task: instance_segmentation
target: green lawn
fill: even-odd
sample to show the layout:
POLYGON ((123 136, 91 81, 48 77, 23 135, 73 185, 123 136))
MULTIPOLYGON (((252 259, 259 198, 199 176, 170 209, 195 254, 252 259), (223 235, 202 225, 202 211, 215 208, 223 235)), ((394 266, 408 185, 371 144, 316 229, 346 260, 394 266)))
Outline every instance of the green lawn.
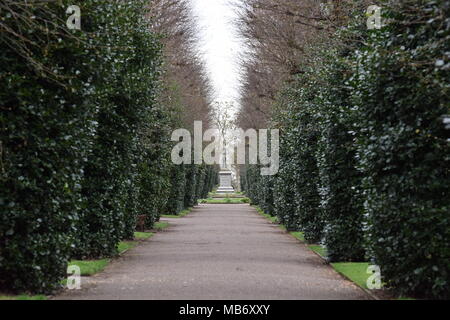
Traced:
POLYGON ((208 194, 208 198, 237 198, 242 197, 244 196, 244 192, 224 193, 211 192, 208 194))
POLYGON ((83 276, 91 276, 101 271, 107 266, 110 261, 110 259, 101 259, 97 260, 73 260, 68 264, 71 265, 75 265, 79 267, 80 267, 82 277, 83 276))
POLYGON ((159 221, 161 222, 156 222, 153 227, 154 230, 161 231, 168 227, 169 227, 169 222, 163 221, 159 221))
POLYGON ((367 289, 366 283, 368 278, 371 275, 367 273, 367 269, 370 263, 364 262, 343 262, 339 263, 330 263, 336 271, 342 274, 357 284, 361 287, 367 289))
POLYGON ((148 239, 154 235, 154 233, 148 232, 135 232, 134 235, 136 240, 144 240, 148 239))
POLYGON ((290 232, 290 234, 300 241, 303 242, 305 242, 304 233, 302 232, 290 232))
POLYGON ((270 215, 268 214, 263 214, 263 216, 269 220, 274 223, 278 223, 278 218, 270 215))
POLYGON ((216 204, 235 204, 248 203, 251 201, 247 198, 207 198, 209 199, 205 199, 201 200, 201 203, 216 204))
POLYGON ((308 245, 308 248, 315 252, 321 256, 325 258, 327 255, 326 248, 320 245, 308 245))
POLYGON ((192 208, 188 208, 190 209, 186 209, 182 211, 177 215, 161 215, 161 217, 166 218, 181 218, 185 216, 191 212, 192 208))
POLYGON ((118 250, 119 254, 121 254, 130 249, 135 247, 137 244, 137 242, 135 241, 121 241, 118 246, 118 250))
POLYGON ((47 300, 47 296, 43 295, 36 295, 32 296, 28 295, 15 295, 17 296, 9 295, 1 295, 0 298, 0 300, 47 300))

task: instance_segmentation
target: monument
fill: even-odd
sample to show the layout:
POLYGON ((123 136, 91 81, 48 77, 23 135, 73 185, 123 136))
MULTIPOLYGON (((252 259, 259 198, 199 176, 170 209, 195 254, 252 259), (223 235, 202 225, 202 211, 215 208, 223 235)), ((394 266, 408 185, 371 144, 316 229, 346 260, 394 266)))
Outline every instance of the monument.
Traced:
POLYGON ((232 186, 232 172, 229 170, 222 169, 219 173, 219 180, 220 184, 218 190, 217 188, 217 193, 234 193, 234 189, 232 186))
POLYGON ((226 148, 224 148, 223 159, 221 170, 219 173, 219 188, 217 189, 217 193, 221 194, 228 193, 234 193, 235 191, 232 185, 232 174, 231 170, 228 169, 226 158, 227 157, 227 153, 226 148))

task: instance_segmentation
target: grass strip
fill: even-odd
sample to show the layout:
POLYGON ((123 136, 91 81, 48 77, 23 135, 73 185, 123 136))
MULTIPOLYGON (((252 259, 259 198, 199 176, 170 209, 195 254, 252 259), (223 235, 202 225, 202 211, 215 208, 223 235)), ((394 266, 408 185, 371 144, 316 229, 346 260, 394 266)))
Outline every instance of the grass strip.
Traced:
POLYGON ((121 241, 118 246, 118 253, 121 254, 122 254, 130 249, 134 248, 138 243, 135 241, 121 241))
POLYGON ((159 221, 161 222, 156 222, 153 227, 153 229, 157 231, 161 231, 169 227, 169 222, 163 221, 159 221))
POLYGON ((234 193, 236 194, 213 194, 208 196, 208 198, 244 198, 246 197, 242 194, 238 194, 234 193))
POLYGON ((24 294, 20 295, 0 295, 0 300, 46 300, 48 299, 47 296, 43 295, 27 295, 24 294))
POLYGON ((224 199, 218 198, 209 198, 207 199, 203 199, 199 202, 201 203, 212 204, 236 204, 249 203, 251 199, 247 198, 222 198, 224 199))
POLYGON ((304 233, 302 232, 290 232, 290 234, 298 240, 302 242, 305 242, 304 233))
POLYGON ((91 260, 73 260, 69 263, 69 267, 74 265, 79 267, 81 272, 81 276, 91 276, 101 271, 107 266, 110 261, 110 259, 106 258, 105 259, 91 260))
POLYGON ((366 273, 370 263, 364 262, 339 262, 337 263, 331 263, 332 267, 337 271, 355 283, 362 288, 367 289, 367 280, 371 274, 366 273))
POLYGON ((155 233, 147 232, 135 232, 134 235, 135 239, 138 240, 145 240, 151 238, 154 234, 155 233))
POLYGON ((189 209, 186 209, 180 212, 179 214, 175 215, 161 215, 161 217, 166 218, 181 218, 189 214, 192 210, 192 208, 187 208, 189 209))
MULTIPOLYGON (((257 210, 258 213, 264 217, 269 220, 273 223, 278 223, 278 218, 265 213, 262 209, 256 206, 252 206, 257 210)), ((283 228, 285 229, 284 225, 283 228)))
POLYGON ((326 258, 327 254, 326 248, 320 245, 308 245, 309 250, 310 249, 321 256, 321 257, 326 258))

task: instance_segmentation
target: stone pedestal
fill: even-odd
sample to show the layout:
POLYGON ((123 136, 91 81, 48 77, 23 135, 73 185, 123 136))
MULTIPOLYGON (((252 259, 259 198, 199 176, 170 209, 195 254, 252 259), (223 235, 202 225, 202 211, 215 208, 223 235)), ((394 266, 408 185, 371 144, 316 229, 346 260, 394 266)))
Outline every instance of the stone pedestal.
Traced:
POLYGON ((217 193, 234 193, 235 190, 234 189, 232 186, 232 172, 230 171, 223 170, 219 172, 219 181, 220 183, 217 193))

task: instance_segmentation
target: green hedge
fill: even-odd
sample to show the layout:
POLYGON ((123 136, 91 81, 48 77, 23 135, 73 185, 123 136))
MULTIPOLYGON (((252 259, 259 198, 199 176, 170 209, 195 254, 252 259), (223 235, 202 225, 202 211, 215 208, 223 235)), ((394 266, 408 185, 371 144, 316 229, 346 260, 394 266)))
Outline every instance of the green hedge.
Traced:
POLYGON ((259 205, 260 203, 259 190, 261 186, 259 182, 260 182, 259 167, 256 165, 250 165, 246 166, 244 181, 245 181, 245 186, 244 188, 246 191, 247 196, 252 200, 252 204, 259 205))
POLYGON ((306 76, 299 76, 291 86, 282 92, 282 98, 278 102, 277 110, 284 110, 275 117, 274 121, 281 131, 280 144, 280 169, 274 184, 274 192, 276 196, 274 200, 274 210, 279 219, 289 231, 304 231, 305 239, 310 242, 320 242, 323 235, 323 214, 320 205, 321 200, 318 188, 319 174, 316 157, 320 131, 317 122, 317 107, 314 98, 317 94, 318 85, 306 76))
POLYGON ((196 165, 185 165, 186 181, 184 199, 184 207, 187 208, 192 207, 197 204, 196 191, 196 187, 198 182, 197 178, 198 170, 198 166, 196 165))
POLYGON ((369 261, 380 266, 383 282, 400 294, 434 298, 449 298, 450 260, 450 223, 448 194, 449 186, 449 131, 443 126, 443 116, 449 114, 450 44, 450 1, 411 1, 383 1, 384 27, 380 30, 366 30, 365 8, 356 6, 349 24, 336 31, 331 43, 314 43, 310 49, 314 54, 310 60, 302 63, 301 72, 279 93, 272 122, 281 132, 279 173, 271 179, 260 178, 256 169, 249 168, 244 179, 246 193, 255 204, 265 205, 265 196, 273 183, 273 211, 288 230, 304 231, 307 240, 325 244, 330 261, 369 261))
POLYGON ((323 234, 323 218, 322 211, 320 207, 320 196, 317 186, 319 179, 317 163, 315 157, 317 150, 319 139, 319 132, 317 124, 317 118, 315 101, 311 98, 317 95, 317 84, 306 79, 299 79, 300 88, 295 88, 295 93, 292 98, 296 104, 296 111, 297 121, 293 124, 294 138, 290 147, 297 151, 292 159, 290 175, 291 173, 295 182, 295 210, 300 230, 304 232, 305 240, 315 243, 321 241, 323 234))
POLYGON ((449 113, 450 105, 449 85, 450 73, 450 1, 415 1, 399 2, 389 1, 389 10, 385 10, 389 23, 386 28, 378 32, 373 32, 367 40, 367 46, 358 53, 351 85, 354 101, 359 117, 358 155, 360 168, 364 175, 365 205, 369 222, 368 238, 370 255, 381 268, 383 279, 388 285, 397 289, 403 294, 414 294, 420 296, 449 299, 450 295, 450 223, 448 190, 450 190, 448 133, 442 123, 442 116, 449 113))
POLYGON ((274 187, 273 182, 274 180, 272 176, 262 176, 261 179, 261 200, 260 205, 261 209, 265 212, 267 212, 272 215, 275 215, 274 210, 274 200, 273 191, 274 187))
MULTIPOLYGON (((27 48, 29 56, 20 55, 5 31, 0 32, 0 97, 1 119, 0 172, 1 176, 0 203, 0 288, 48 292, 56 287, 57 280, 66 274, 66 263, 70 256, 83 201, 81 189, 91 138, 96 126, 94 120, 95 106, 87 103, 85 97, 91 93, 89 88, 92 84, 91 68, 85 63, 90 54, 85 52, 86 46, 60 27, 65 24, 57 17, 65 17, 65 11, 55 5, 41 5, 28 6, 14 5, 10 7, 12 12, 27 16, 33 14, 35 18, 33 24, 26 25, 27 21, 17 19, 10 13, 2 12, 3 23, 13 30, 27 29, 26 36, 30 42, 21 42, 27 48), (49 23, 43 20, 55 21, 49 23)), ((13 38, 19 44, 21 39, 13 38)))
POLYGON ((48 293, 59 287, 60 280, 66 276, 67 261, 73 257, 94 257, 115 255, 119 241, 133 236, 137 214, 147 214, 149 226, 157 220, 169 197, 170 183, 170 159, 168 138, 174 115, 157 103, 156 96, 160 93, 161 60, 160 45, 157 36, 148 31, 148 23, 143 19, 147 2, 143 0, 130 2, 99 0, 87 0, 80 4, 82 16, 82 31, 69 31, 65 29, 66 9, 72 2, 31 3, 27 6, 12 4, 3 22, 12 30, 23 30, 28 42, 15 34, 2 31, 0 38, 2 49, 0 56, 1 159, 0 222, 0 290, 26 291, 48 293), (15 19, 19 15, 32 19, 15 19))
POLYGON ((361 15, 361 11, 356 10, 353 15, 358 23, 345 30, 336 33, 341 45, 334 48, 319 48, 323 63, 312 70, 308 70, 309 77, 315 77, 317 85, 320 89, 315 101, 317 108, 317 121, 319 125, 320 135, 316 157, 319 173, 318 189, 321 196, 321 205, 324 222, 324 233, 323 242, 327 249, 327 257, 329 261, 366 261, 366 255, 363 226, 364 226, 364 217, 363 198, 361 194, 361 185, 362 173, 358 170, 357 149, 355 138, 359 119, 351 104, 351 89, 343 84, 347 83, 351 74, 347 69, 354 57, 354 53, 362 45, 354 39, 364 36, 366 26, 361 23, 365 20, 361 15))
POLYGON ((195 165, 172 165, 170 169, 171 175, 170 179, 171 183, 170 194, 166 205, 163 211, 169 215, 177 215, 182 211, 193 206, 197 205, 199 199, 206 199, 209 193, 213 190, 216 185, 216 177, 219 175, 216 167, 208 165, 195 165))
MULTIPOLYGON (((74 252, 75 258, 111 256, 117 252, 117 244, 124 238, 130 236, 132 230, 125 230, 126 226, 130 227, 135 219, 128 210, 134 207, 137 200, 145 199, 151 194, 159 201, 159 192, 141 180, 148 179, 153 181, 161 176, 145 163, 149 160, 145 158, 146 142, 150 138, 140 131, 149 130, 145 127, 146 123, 152 123, 156 110, 155 101, 160 60, 160 46, 156 36, 147 31, 148 25, 143 16, 143 0, 122 5, 117 2, 105 1, 86 1, 81 8, 83 15, 83 30, 92 41, 92 48, 97 51, 96 60, 90 59, 90 67, 96 69, 96 86, 90 101, 98 110, 96 118, 97 125, 82 184, 82 191, 85 198, 84 208, 79 225, 79 244, 74 252), (132 195, 140 189, 142 195, 132 195)), ((151 218, 149 224, 156 219, 151 218)))
POLYGON ((196 188, 196 196, 197 200, 200 199, 204 199, 208 198, 208 194, 212 191, 215 185, 213 182, 213 180, 217 174, 217 172, 214 168, 214 166, 201 165, 200 167, 199 165, 199 171, 198 182, 196 188))
POLYGON ((206 169, 206 173, 205 180, 202 193, 200 196, 201 199, 205 199, 209 197, 209 192, 213 191, 213 190, 216 185, 216 179, 218 175, 218 169, 213 166, 207 166, 206 169))
POLYGON ((202 198, 203 193, 203 189, 206 181, 206 170, 205 166, 198 166, 197 175, 196 181, 197 180, 195 191, 195 196, 197 200, 202 198))
POLYGON ((174 165, 171 169, 171 184, 172 186, 171 190, 165 211, 166 214, 171 215, 176 215, 181 212, 184 208, 184 199, 186 184, 185 167, 181 165, 178 166, 174 165))

